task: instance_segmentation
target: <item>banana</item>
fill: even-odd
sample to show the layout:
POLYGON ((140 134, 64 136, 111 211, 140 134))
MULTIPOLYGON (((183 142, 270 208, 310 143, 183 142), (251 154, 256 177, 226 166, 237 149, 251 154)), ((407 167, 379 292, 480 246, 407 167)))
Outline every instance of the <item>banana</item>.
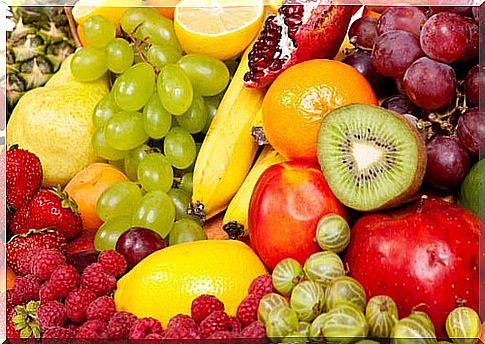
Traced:
POLYGON ((212 217, 225 209, 244 181, 254 161, 258 147, 250 133, 254 118, 261 107, 264 96, 265 90, 245 87, 243 78, 248 69, 248 54, 252 46, 250 45, 243 57, 222 99, 215 116, 203 142, 194 167, 193 178, 193 191, 192 202, 187 212, 200 216, 203 221, 212 217))
POLYGON ((229 204, 224 216, 223 223, 223 228, 228 234, 231 239, 235 239, 248 234, 248 215, 251 196, 258 180, 265 170, 273 165, 274 165, 287 160, 269 145, 266 145, 261 152, 253 167, 251 169, 244 182, 229 204))
POLYGON ((262 106, 257 113, 253 121, 253 123, 251 129, 251 134, 254 139, 259 146, 262 146, 269 143, 265 135, 263 128, 263 127, 262 106))

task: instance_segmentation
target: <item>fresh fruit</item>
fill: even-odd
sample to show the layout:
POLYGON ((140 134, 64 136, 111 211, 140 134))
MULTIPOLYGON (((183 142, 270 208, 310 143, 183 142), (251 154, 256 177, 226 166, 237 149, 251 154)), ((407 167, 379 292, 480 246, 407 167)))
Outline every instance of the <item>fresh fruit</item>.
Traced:
POLYGON ((481 149, 485 149, 485 113, 478 108, 469 108, 459 117, 457 127, 457 132, 461 142, 466 149, 473 155, 479 155, 481 149))
POLYGON ((122 180, 113 183, 102 192, 98 198, 96 205, 96 212, 101 220, 106 221, 112 218, 120 216, 129 215, 133 210, 133 205, 139 202, 142 198, 142 191, 140 187, 133 182, 126 180, 122 180))
POLYGON ((187 169, 193 164, 197 156, 197 151, 196 144, 193 138, 187 130, 180 127, 172 127, 164 139, 164 152, 168 160, 172 165, 174 167, 178 169, 187 169))
POLYGON ((104 49, 111 40, 115 39, 116 33, 116 29, 114 24, 108 19, 103 16, 99 15, 95 15, 86 20, 82 25, 83 27, 84 38, 89 45, 99 49, 104 49))
POLYGON ((312 60, 295 65, 284 72, 272 83, 265 96, 263 103, 263 129, 268 140, 275 149, 286 158, 299 158, 313 161, 317 160, 317 135, 323 118, 333 109, 352 103, 359 103, 378 104, 371 86, 367 81, 357 70, 342 62, 331 60, 312 60), (333 92, 326 92, 330 88, 333 92))
POLYGON ((123 255, 115 251, 111 250, 107 250, 100 253, 98 257, 97 262, 101 264, 106 272, 116 277, 123 275, 126 271, 127 267, 127 263, 123 255))
POLYGON ((128 311, 138 316, 151 316, 159 320, 165 327, 170 317, 180 313, 189 314, 192 300, 204 293, 214 295, 224 303, 226 312, 230 315, 235 315, 237 307, 241 301, 247 294, 247 290, 252 280, 267 272, 259 259, 249 247, 240 241, 226 240, 203 240, 171 246, 153 253, 138 264, 129 272, 118 281, 118 287, 115 293, 115 301, 118 309, 128 311), (186 283, 189 278, 195 283, 186 283), (153 303, 154 298, 159 301, 153 303), (158 307, 161 303, 165 307, 158 307))
POLYGON ((159 190, 165 192, 165 193, 169 191, 173 182, 173 170, 168 159, 161 153, 153 152, 145 155, 139 162, 137 170, 137 179, 145 191, 154 191, 159 190))
POLYGON ((292 332, 296 331, 298 327, 298 318, 297 313, 293 309, 288 306, 281 306, 271 310, 268 315, 268 318, 266 324, 266 329, 268 337, 271 338, 273 337, 280 338, 285 336, 292 332))
POLYGON ((480 200, 480 195, 484 194, 485 178, 485 161, 483 158, 471 168, 464 180, 459 189, 458 198, 458 205, 471 211, 479 216, 485 222, 485 205, 480 200))
POLYGON ((368 298, 378 295, 387 295, 395 301, 401 314, 409 314, 416 305, 423 303, 427 305, 426 311, 432 319, 439 337, 444 336, 444 325, 447 314, 455 308, 457 298, 467 299, 469 308, 478 309, 478 254, 479 226, 483 225, 478 217, 464 209, 439 199, 431 198, 424 198, 402 209, 384 214, 367 215, 359 219, 352 229, 352 240, 346 252, 344 261, 349 267, 350 275, 358 280, 364 286, 368 298), (391 252, 387 250, 390 245, 395 248, 391 252))
POLYGON ((316 241, 322 249, 338 253, 342 252, 347 247, 350 242, 351 233, 350 232, 350 228, 346 220, 341 216, 337 214, 327 214, 322 217, 317 226, 316 233, 316 241))
POLYGON ((109 70, 115 73, 119 74, 123 73, 133 64, 134 58, 134 53, 133 49, 130 45, 126 40, 120 38, 116 38, 108 42, 106 46, 106 65, 109 70))
POLYGON ((294 287, 304 280, 305 274, 303 268, 299 262, 292 258, 286 258, 277 263, 273 270, 272 275, 272 282, 275 289, 281 294, 286 296, 290 295, 294 287))
POLYGON ((253 0, 234 6, 233 2, 225 0, 220 0, 216 2, 188 0, 182 0, 176 7, 174 15, 174 26, 177 37, 184 51, 190 54, 194 53, 208 55, 221 60, 227 60, 237 56, 247 48, 262 25, 264 18, 264 3, 259 0, 253 0))
POLYGON ((477 338, 479 338, 481 333, 481 321, 476 311, 470 308, 462 306, 454 309, 448 316, 446 320, 446 332, 455 344, 471 344, 476 343, 477 338))
POLYGON ((314 59, 335 57, 344 38, 351 18, 353 7, 332 5, 319 1, 307 6, 290 2, 284 2, 276 15, 269 15, 259 36, 253 47, 249 57, 249 64, 250 70, 243 76, 247 87, 264 87, 270 84, 284 71, 295 64, 314 59))
POLYGON ((87 289, 94 292, 97 296, 101 296, 106 294, 112 291, 116 288, 116 278, 112 275, 107 272, 100 263, 93 263, 85 268, 81 276, 81 288, 87 289))
POLYGON ((359 48, 368 49, 372 49, 376 38, 378 36, 376 27, 377 23, 377 19, 373 17, 369 16, 364 16, 357 19, 350 25, 348 33, 349 41, 350 43, 359 48))
POLYGON ((70 63, 70 69, 72 74, 78 81, 85 82, 91 82, 96 80, 102 77, 106 74, 107 70, 106 61, 106 52, 103 50, 97 49, 93 47, 89 46, 80 49, 75 52, 70 63))
POLYGON ((72 59, 66 59, 61 68, 49 81, 46 86, 30 91, 24 95, 13 111, 7 127, 7 147, 16 144, 38 156, 42 164, 44 176, 43 186, 65 185, 77 173, 93 162, 98 161, 91 144, 91 138, 95 130, 92 120, 92 113, 97 103, 108 91, 107 80, 103 78, 91 83, 82 83, 75 80, 70 71, 69 64, 72 59), (47 131, 49 135, 49 140, 45 140, 47 131), (32 107, 37 110, 32 112, 32 107), (52 142, 56 142, 55 146, 52 142))
POLYGON ((263 261, 269 268, 274 268, 278 262, 285 258, 291 257, 303 264, 310 255, 321 249, 314 240, 317 225, 322 216, 328 213, 337 213, 347 218, 346 210, 333 195, 318 166, 307 162, 299 161, 290 161, 277 164, 270 167, 262 174, 256 185, 251 198, 249 210, 249 234, 252 246, 263 261), (300 200, 295 204, 294 199, 300 200))
POLYGON ((249 231, 248 224, 248 214, 251 195, 258 180, 264 171, 272 165, 286 161, 283 157, 271 147, 269 145, 264 147, 241 186, 230 202, 224 214, 223 228, 228 234, 230 239, 236 239, 248 235, 249 231))
POLYGON ((366 319, 369 326, 369 335, 373 337, 387 338, 389 337, 394 326, 399 319, 397 307, 393 299, 385 295, 376 295, 369 300, 366 306, 365 313, 366 319))
POLYGON ((257 151, 257 146, 250 134, 252 121, 260 107, 264 96, 263 91, 245 88, 242 79, 243 75, 247 69, 247 51, 246 51, 232 80, 228 87, 218 108, 217 113, 203 142, 194 166, 193 179, 193 189, 191 213, 209 219, 226 208, 243 183, 251 167, 257 151), (235 155, 239 159, 232 159, 235 155))
POLYGON ((467 101, 473 105, 478 106, 480 97, 479 94, 479 85, 483 85, 485 78, 485 72, 484 67, 479 64, 471 68, 467 74, 465 78, 465 84, 464 88, 467 101))
POLYGON ((125 258, 129 268, 132 268, 144 258, 156 251, 164 248, 168 245, 163 238, 156 232, 146 228, 134 227, 121 234, 116 243, 116 251, 121 254, 125 258))
POLYGON ((400 204, 419 190, 423 179, 426 166, 426 152, 424 144, 417 129, 413 126, 402 116, 394 112, 371 105, 353 104, 332 111, 323 119, 318 138, 318 151, 319 161, 324 175, 332 191, 339 200, 348 207, 362 211, 366 211, 392 207, 400 204))
POLYGON ((399 113, 403 115, 411 115, 417 118, 421 118, 422 110, 412 102, 409 98, 404 95, 399 94, 399 95, 390 96, 382 101, 381 106, 392 111, 399 113))
POLYGON ((92 163, 73 177, 68 183, 64 189, 76 203, 78 207, 78 211, 83 223, 83 229, 93 230, 99 228, 103 223, 96 212, 96 204, 101 194, 110 186, 115 182, 128 180, 128 177, 121 171, 109 164, 103 163, 92 163))
POLYGON ((181 115, 188 111, 193 101, 194 93, 192 83, 187 75, 180 66, 173 64, 169 64, 163 67, 157 79, 157 90, 163 107, 170 113, 177 116, 181 115))
POLYGON ((132 7, 142 4, 139 0, 115 0, 117 1, 109 0, 100 1, 86 0, 78 0, 72 9, 72 13, 75 21, 80 26, 86 21, 93 16, 100 15, 112 21, 115 26, 119 27, 121 17, 123 13, 132 7))
POLYGON ((132 66, 117 78, 112 88, 116 104, 122 109, 129 112, 140 110, 149 100, 155 88, 155 73, 152 66, 144 62, 140 62, 132 66))
POLYGON ((295 286, 291 292, 290 303, 291 308, 297 312, 299 320, 309 322, 315 319, 325 308, 325 299, 326 295, 324 288, 319 283, 311 281, 303 281, 295 286))
POLYGON ((14 234, 26 233, 31 229, 39 229, 49 227, 64 235, 67 239, 71 239, 77 236, 82 230, 82 221, 77 211, 77 206, 67 194, 58 188, 54 188, 47 190, 43 190, 36 194, 31 201, 15 213, 13 221, 11 225, 11 229, 14 234))
POLYGON ((261 322, 266 323, 268 319, 268 315, 272 310, 281 306, 289 306, 288 301, 282 296, 276 293, 271 293, 262 297, 259 304, 258 309, 258 313, 257 311, 258 318, 261 322))
POLYGON ((377 25, 377 31, 379 35, 392 30, 401 30, 409 32, 418 38, 420 37, 420 32, 423 25, 427 19, 425 12, 420 7, 408 6, 391 6, 384 10, 379 17, 377 25))
POLYGON ((62 7, 52 6, 17 6, 13 11, 12 19, 15 24, 15 29, 7 31, 6 59, 7 65, 7 101, 10 111, 14 108, 20 98, 29 90, 43 86, 58 70, 61 64, 75 49, 75 44, 69 26, 67 16, 62 7))
POLYGON ((13 147, 5 153, 5 163, 6 197, 7 204, 8 204, 17 210, 32 200, 36 193, 40 190, 43 174, 41 162, 37 156, 25 150, 13 147))
POLYGON ((308 279, 315 281, 322 284, 327 289, 335 279, 341 276, 345 276, 345 269, 343 264, 340 258, 336 253, 329 251, 324 251, 312 254, 306 261, 304 267, 305 274, 308 279))
POLYGON ((57 249, 42 249, 35 255, 35 259, 32 261, 30 269, 33 276, 37 278, 40 281, 45 281, 49 279, 56 267, 60 265, 65 264, 66 260, 65 256, 57 249))
POLYGON ((118 239, 121 234, 127 230, 132 227, 132 216, 128 215, 124 215, 120 216, 114 217, 104 223, 97 231, 95 237, 95 246, 96 250, 100 251, 107 250, 114 250, 118 239))
POLYGON ((169 245, 174 245, 179 244, 185 242, 189 242, 199 240, 206 240, 208 239, 207 235, 202 227, 199 222, 189 218, 183 218, 178 220, 174 223, 173 227, 170 232, 169 237, 169 245))
POLYGON ((170 197, 165 193, 161 191, 150 191, 145 194, 135 207, 133 214, 132 222, 133 226, 148 228, 158 233, 161 237, 166 238, 172 229, 175 218, 175 207, 170 197))
POLYGON ((325 306, 327 311, 335 308, 342 304, 350 304, 360 309, 364 312, 367 302, 365 291, 362 285, 358 281, 351 277, 345 276, 338 276, 327 286, 326 293, 325 306))
POLYGON ((403 344, 408 343, 411 339, 415 342, 421 344, 430 344, 437 343, 436 337, 434 333, 428 328, 424 325, 415 319, 410 318, 409 316, 398 321, 394 327, 390 335, 392 344, 403 344))

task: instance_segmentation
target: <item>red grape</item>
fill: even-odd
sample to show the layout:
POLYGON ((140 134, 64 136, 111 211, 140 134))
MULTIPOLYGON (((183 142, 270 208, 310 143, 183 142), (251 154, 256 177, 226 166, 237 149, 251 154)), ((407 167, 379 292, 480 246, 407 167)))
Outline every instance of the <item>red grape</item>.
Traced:
POLYGON ((457 128, 458 135, 461 141, 464 146, 471 154, 475 155, 479 155, 481 149, 485 149, 485 112, 478 109, 480 108, 470 108, 459 118, 457 128))
POLYGON ((381 107, 388 109, 392 111, 397 112, 404 115, 407 114, 411 115, 417 118, 421 118, 421 109, 413 103, 410 99, 403 95, 394 95, 383 100, 381 107))
POLYGON ((377 26, 377 31, 379 35, 392 30, 403 30, 411 33, 418 37, 420 36, 421 27, 427 19, 425 13, 420 9, 416 7, 406 6, 398 6, 394 7, 390 7, 383 12, 378 21, 377 26))
POLYGON ((390 76, 394 77, 403 75, 407 68, 417 59, 423 55, 418 39, 412 34, 408 32, 400 30, 393 30, 385 33, 377 38, 372 51, 371 60, 373 65, 378 72, 386 76, 390 76))
POLYGON ((460 141, 457 136, 450 136, 438 135, 427 144, 427 164, 425 178, 428 184, 437 189, 446 190, 452 189, 460 185, 470 168, 470 158, 468 153, 460 141))
POLYGON ((397 89, 400 94, 405 95, 406 95, 406 93, 403 87, 403 76, 399 77, 394 78, 395 82, 396 89, 397 89))
POLYGON ((421 30, 420 39, 421 47, 427 56, 440 62, 451 63, 460 59, 468 47, 469 33, 468 24, 465 18, 455 13, 443 12, 432 16, 426 21, 421 30))
POLYGON ((123 255, 127 262, 129 268, 133 267, 144 258, 155 251, 165 248, 167 245, 166 241, 156 232, 146 228, 138 227, 133 227, 122 234, 118 239, 116 245, 116 251, 123 255))
POLYGON ((372 49, 372 48, 377 37, 377 28, 376 30, 377 19, 369 16, 365 16, 360 18, 353 22, 349 29, 348 35, 351 43, 355 46, 361 48, 372 49))
POLYGON ((469 15, 471 12, 471 7, 467 6, 430 6, 430 9, 435 13, 445 12, 449 12, 458 14, 463 15, 469 15))
POLYGON ((465 82, 464 86, 465 90, 465 95, 468 103, 477 106, 479 105, 480 93, 480 87, 485 87, 485 65, 481 65, 477 64, 469 70, 465 78, 465 82))
POLYGON ((417 105, 426 109, 438 109, 448 104, 454 99, 456 90, 456 76, 453 68, 445 64, 430 59, 426 57, 422 57, 414 62, 405 72, 403 80, 403 87, 408 97, 417 105))
POLYGON ((378 73, 372 64, 370 54, 360 51, 356 51, 344 58, 342 61, 343 62, 355 68, 364 76, 374 89, 377 89, 379 84, 382 80, 382 76, 378 73))
POLYGON ((478 55, 480 39, 480 30, 478 25, 470 18, 464 18, 466 22, 469 35, 468 42, 467 46, 463 54, 459 60, 463 61, 472 59, 477 57, 478 55))

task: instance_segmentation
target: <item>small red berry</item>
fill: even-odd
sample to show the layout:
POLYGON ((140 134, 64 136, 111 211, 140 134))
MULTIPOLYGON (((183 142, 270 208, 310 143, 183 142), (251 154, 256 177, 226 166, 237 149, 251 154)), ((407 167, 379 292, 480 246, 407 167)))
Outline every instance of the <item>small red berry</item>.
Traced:
POLYGON ((31 265, 32 274, 41 280, 44 281, 49 279, 53 271, 60 265, 65 263, 65 257, 59 250, 55 249, 42 249, 36 256, 34 260, 31 265))
POLYGON ((116 278, 112 275, 108 274, 104 269, 100 263, 93 263, 86 267, 81 277, 81 285, 82 287, 92 291, 99 296, 104 295, 113 290, 116 286, 116 278))
POLYGON ((39 297, 41 302, 45 302, 50 301, 57 300, 60 298, 57 294, 56 290, 49 282, 45 282, 40 288, 39 293, 39 297))
POLYGON ((63 304, 58 301, 49 301, 41 304, 37 311, 36 318, 38 323, 43 330, 47 329, 54 326, 63 326, 66 320, 66 314, 65 309, 63 304))
POLYGON ((65 300, 66 314, 69 319, 75 322, 83 322, 86 318, 86 311, 88 307, 96 298, 96 294, 92 291, 80 288, 73 291, 69 293, 65 300))
POLYGON ((105 322, 98 320, 88 320, 77 329, 76 338, 87 338, 91 339, 102 338, 107 338, 106 327, 105 322))
POLYGON ((217 331, 213 333, 206 339, 216 339, 221 340, 226 339, 230 339, 234 338, 234 334, 232 332, 226 331, 217 331))
POLYGON ((231 332, 239 332, 241 331, 243 327, 240 321, 237 317, 233 316, 231 316, 231 332))
POLYGON ((199 330, 200 336, 203 338, 207 338, 213 333, 217 331, 231 331, 232 322, 229 316, 223 311, 214 311, 200 323, 199 330))
POLYGON ((161 323, 156 319, 149 317, 145 317, 136 320, 133 324, 130 330, 129 339, 145 339, 149 335, 154 333, 161 334, 163 333, 163 329, 161 323))
POLYGON ((65 265, 58 266, 52 273, 49 280, 50 285, 53 287, 58 297, 66 297, 70 292, 76 288, 80 280, 80 276, 77 270, 74 266, 63 264, 65 265))
POLYGON ((257 320, 257 313, 260 300, 260 297, 255 294, 248 294, 239 305, 236 313, 237 317, 241 322, 244 328, 251 323, 257 320))
POLYGON ((35 276, 31 275, 27 275, 25 276, 17 276, 14 281, 13 292, 12 297, 14 304, 24 304, 32 300, 38 300, 39 298, 40 282, 35 276))
POLYGON ((115 304, 113 298, 105 295, 97 298, 90 304, 86 310, 86 316, 88 320, 97 320, 108 321, 112 317, 116 310, 115 304))
POLYGON ((108 323, 107 328, 108 338, 119 339, 124 339, 128 338, 130 330, 133 324, 137 320, 136 316, 128 312, 121 311, 115 313, 111 318, 108 323))
POLYGON ((108 251, 103 251, 99 254, 98 258, 98 262, 102 265, 106 272, 116 277, 123 275, 126 271, 127 267, 127 262, 123 255, 115 251, 111 250, 106 250, 108 251))
POLYGON ((74 330, 58 326, 53 326, 44 331, 43 335, 42 333, 42 338, 48 338, 63 339, 76 338, 76 333, 74 330))
POLYGON ((18 266, 19 271, 19 275, 24 275, 31 274, 32 272, 32 262, 36 260, 36 257, 41 250, 42 252, 42 248, 32 248, 34 249, 30 249, 20 258, 18 266))
POLYGON ((266 338, 266 330, 265 326, 261 321, 257 320, 250 324, 246 327, 239 333, 237 337, 242 338, 266 338))
POLYGON ((202 321, 212 313, 216 311, 224 311, 224 304, 218 299, 212 295, 205 294, 200 296, 199 296, 192 301, 191 308, 191 315, 194 320, 197 324, 201 323, 202 321))
POLYGON ((265 295, 270 293, 274 291, 274 288, 272 283, 272 279, 271 275, 267 274, 265 274, 260 276, 253 280, 248 289, 248 293, 250 294, 254 294, 260 297, 261 298, 265 295))

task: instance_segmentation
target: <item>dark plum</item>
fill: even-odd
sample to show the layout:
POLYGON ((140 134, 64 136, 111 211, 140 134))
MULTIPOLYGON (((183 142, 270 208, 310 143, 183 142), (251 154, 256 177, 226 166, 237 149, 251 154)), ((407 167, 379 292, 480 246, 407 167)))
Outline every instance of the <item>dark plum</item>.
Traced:
POLYGON ((411 6, 397 6, 393 7, 390 7, 383 12, 377 23, 377 31, 379 36, 386 32, 393 30, 403 30, 413 34, 419 39, 421 27, 427 19, 426 15, 420 8, 411 6))
POLYGON ((480 88, 485 86, 485 65, 481 65, 477 64, 469 70, 465 78, 465 82, 464 86, 465 90, 465 95, 468 103, 477 106, 479 105, 480 95, 480 88))
POLYGON ((370 49, 373 47, 375 40, 378 36, 376 26, 377 22, 376 18, 369 16, 364 16, 354 21, 350 27, 348 32, 349 40, 353 45, 359 48, 370 49))
POLYGON ((480 110, 479 108, 471 108, 466 111, 463 115, 461 115, 458 121, 457 129, 458 135, 461 141, 464 146, 471 154, 475 155, 479 155, 481 149, 485 149, 485 112, 480 110))
POLYGON ((381 106, 388 109, 399 113, 404 115, 407 114, 411 115, 417 118, 420 118, 422 113, 420 108, 413 103, 410 99, 403 95, 395 95, 385 99, 382 103, 381 106))
POLYGON ((376 70, 372 64, 370 54, 362 51, 357 51, 352 53, 345 57, 342 61, 343 62, 353 67, 359 71, 367 80, 376 91, 382 79, 382 77, 376 70))
POLYGON ((425 179, 428 184, 434 188, 441 190, 450 190, 460 185, 470 169, 470 156, 458 137, 454 136, 438 135, 427 144, 427 163, 425 179))
POLYGON ((130 269, 136 265, 137 263, 150 254, 156 251, 167 247, 166 241, 157 233, 149 229, 140 227, 133 227, 122 234, 118 239, 115 250, 124 256, 130 269))

